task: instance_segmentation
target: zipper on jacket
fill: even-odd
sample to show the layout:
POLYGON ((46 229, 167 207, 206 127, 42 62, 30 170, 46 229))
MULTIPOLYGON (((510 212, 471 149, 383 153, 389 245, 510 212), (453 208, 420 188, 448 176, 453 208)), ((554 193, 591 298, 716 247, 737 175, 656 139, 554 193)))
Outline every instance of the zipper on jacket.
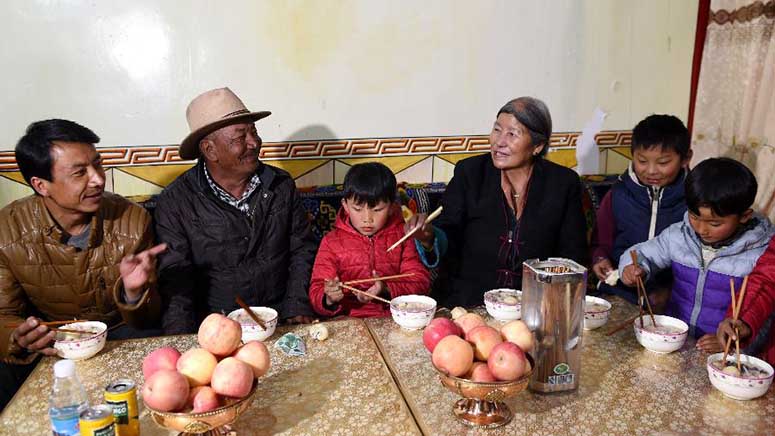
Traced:
POLYGON ((653 239, 656 235, 656 225, 659 207, 664 190, 663 188, 659 187, 649 187, 648 189, 651 200, 651 215, 649 228, 648 239, 649 240, 653 239))

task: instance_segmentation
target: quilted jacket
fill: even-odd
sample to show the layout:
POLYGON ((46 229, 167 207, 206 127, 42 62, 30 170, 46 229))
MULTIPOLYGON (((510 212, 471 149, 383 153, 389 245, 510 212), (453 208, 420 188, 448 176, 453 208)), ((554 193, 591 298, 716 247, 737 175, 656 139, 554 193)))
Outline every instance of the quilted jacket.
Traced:
MULTIPOLYGON (((372 270, 381 276, 414 273, 412 277, 385 282, 390 292, 390 298, 408 294, 428 294, 430 287, 430 274, 420 260, 414 245, 411 240, 402 244, 389 252, 385 250, 404 235, 402 215, 398 207, 394 207, 385 227, 371 237, 362 235, 350 225, 348 215, 340 208, 334 229, 323 238, 314 264, 309 294, 311 303, 316 312, 322 315, 347 315, 357 317, 389 316, 390 311, 386 304, 373 300, 366 303, 360 303, 352 292, 345 290, 345 298, 334 308, 327 308, 324 304, 324 281, 338 276, 341 281, 347 281, 372 277, 372 270)), ((372 283, 353 285, 365 291, 372 283)))
POLYGON ((92 219, 88 248, 82 251, 62 243, 63 232, 50 215, 41 196, 34 195, 16 201, 0 210, 0 358, 9 363, 24 363, 33 359, 35 355, 24 355, 11 338, 12 328, 7 328, 5 324, 22 322, 27 316, 36 315, 47 321, 63 320, 75 318, 101 321, 111 326, 123 321, 135 327, 150 327, 160 318, 160 301, 152 278, 151 285, 135 305, 123 304, 119 265, 123 257, 149 248, 153 243, 150 215, 141 207, 117 195, 105 192, 99 210, 92 219))

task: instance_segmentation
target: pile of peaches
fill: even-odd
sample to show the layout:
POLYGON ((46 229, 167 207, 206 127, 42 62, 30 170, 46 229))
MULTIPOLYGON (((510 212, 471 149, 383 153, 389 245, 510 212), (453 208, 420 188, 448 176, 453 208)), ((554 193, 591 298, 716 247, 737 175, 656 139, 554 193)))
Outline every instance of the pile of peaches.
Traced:
POLYGON ((162 347, 148 354, 143 361, 143 374, 145 382, 142 392, 145 403, 154 410, 164 412, 189 412, 198 413, 210 411, 225 405, 229 398, 244 398, 250 393, 254 380, 265 374, 270 366, 270 356, 266 346, 260 341, 250 341, 241 346, 241 327, 239 323, 220 314, 210 314, 201 324, 198 331, 198 347, 190 349, 182 354, 174 347, 162 347))
POLYGON ((466 313, 456 308, 453 312, 454 321, 446 318, 435 318, 423 331, 423 343, 432 354, 432 362, 435 367, 448 375, 479 382, 513 381, 518 379, 530 370, 530 363, 524 354, 531 350, 533 345, 533 337, 526 324, 520 320, 508 322, 498 329, 488 325, 481 316, 475 313, 466 313))

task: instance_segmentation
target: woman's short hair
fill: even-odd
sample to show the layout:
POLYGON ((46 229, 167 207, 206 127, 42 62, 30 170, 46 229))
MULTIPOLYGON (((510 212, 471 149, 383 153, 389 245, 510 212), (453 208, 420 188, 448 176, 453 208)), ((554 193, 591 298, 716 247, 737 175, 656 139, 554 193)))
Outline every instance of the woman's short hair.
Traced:
POLYGON ((31 185, 32 176, 45 180, 52 181, 52 158, 51 151, 55 141, 97 144, 101 139, 91 130, 75 122, 61 119, 50 119, 35 122, 29 125, 25 133, 18 142, 15 148, 15 157, 21 173, 27 183, 31 185))
POLYGON ((395 176, 391 170, 383 164, 375 162, 369 162, 367 163, 357 164, 351 167, 345 176, 343 189, 344 193, 343 198, 348 199, 358 204, 366 203, 368 206, 373 207, 381 201, 391 203, 396 200, 397 190, 397 184, 395 176))
POLYGON ((740 215, 747 211, 753 205, 757 192, 758 186, 755 176, 745 165, 733 159, 727 158, 711 158, 702 161, 691 170, 685 180, 685 197, 688 209, 695 215, 699 215, 699 207, 708 207, 718 216, 740 215))
POLYGON ((552 132, 552 121, 550 113, 545 103, 539 99, 527 96, 523 96, 512 100, 506 103, 498 112, 496 117, 503 113, 511 114, 523 125, 527 128, 531 139, 533 147, 545 144, 538 156, 544 156, 548 151, 550 139, 552 132))

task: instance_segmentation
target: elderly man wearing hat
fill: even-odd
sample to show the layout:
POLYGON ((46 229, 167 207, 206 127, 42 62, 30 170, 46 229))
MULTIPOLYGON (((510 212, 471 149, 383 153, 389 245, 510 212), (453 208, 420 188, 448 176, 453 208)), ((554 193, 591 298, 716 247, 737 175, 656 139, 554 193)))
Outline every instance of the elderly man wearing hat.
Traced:
POLYGON ((307 289, 317 246, 291 176, 283 170, 264 164, 257 159, 262 142, 253 123, 270 115, 267 111, 251 112, 229 88, 209 90, 189 103, 186 114, 191 133, 181 143, 180 156, 184 159, 199 159, 198 163, 179 177, 163 191, 158 199, 155 217, 157 237, 168 245, 168 251, 160 257, 159 285, 165 307, 163 325, 165 332, 171 334, 194 332, 205 315, 214 312, 228 312, 237 308, 236 297, 240 297, 251 306, 268 306, 277 310, 281 318, 293 322, 309 322, 313 314, 308 298, 307 289))

